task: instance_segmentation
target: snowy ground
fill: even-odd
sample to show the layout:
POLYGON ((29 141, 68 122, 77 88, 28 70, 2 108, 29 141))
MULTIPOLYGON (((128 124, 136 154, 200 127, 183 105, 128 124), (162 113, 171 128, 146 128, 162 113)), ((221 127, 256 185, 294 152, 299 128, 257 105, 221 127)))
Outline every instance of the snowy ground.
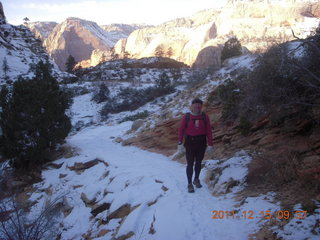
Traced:
MULTIPOLYGON (((263 196, 247 198, 241 206, 236 207, 237 202, 233 198, 236 192, 242 189, 247 170, 246 166, 250 161, 250 157, 243 151, 238 153, 232 158, 222 161, 210 160, 206 162, 206 167, 201 174, 201 180, 204 181, 205 171, 219 167, 223 167, 217 186, 222 193, 226 181, 231 178, 241 181, 240 186, 235 187, 232 191, 219 197, 215 197, 211 194, 212 190, 205 185, 192 194, 186 191, 185 165, 174 161, 160 154, 151 153, 134 147, 124 147, 120 144, 113 141, 113 137, 122 136, 131 126, 131 122, 126 122, 116 126, 102 126, 86 128, 68 139, 68 143, 78 149, 78 155, 67 159, 58 159, 55 163, 64 165, 59 169, 51 169, 43 172, 44 181, 36 185, 38 191, 31 196, 32 201, 38 199, 39 203, 32 208, 35 213, 42 206, 44 199, 44 189, 50 189, 52 199, 62 195, 66 196, 65 200, 73 209, 69 215, 59 220, 62 239, 80 239, 83 234, 90 232, 92 237, 96 239, 109 239, 124 235, 131 231, 135 233, 130 239, 167 239, 178 240, 193 239, 197 240, 216 239, 248 239, 249 235, 257 231, 260 225, 268 220, 262 218, 260 212, 269 210, 274 211, 280 210, 278 204, 271 203, 273 199, 273 192, 263 196), (110 208, 93 217, 91 213, 91 208, 87 207, 81 197, 82 192, 86 195, 88 199, 95 199, 96 204, 111 203, 110 208), (101 224, 101 220, 106 220, 110 214, 125 204, 130 204, 131 207, 137 206, 130 214, 123 218, 112 219, 107 223, 101 224), (97 158, 109 164, 102 162, 80 173, 68 169, 78 162, 86 162, 97 158), (110 230, 103 236, 98 238, 98 234, 104 230, 110 230), (212 219, 222 210, 224 214, 217 215, 217 219, 212 219), (249 219, 250 211, 254 213, 252 219, 249 219), (227 210, 231 214, 227 217, 225 213, 227 210)), ((288 229, 289 235, 282 234, 288 239, 297 239, 292 234, 296 231, 288 229)), ((310 237, 309 239, 315 239, 306 232, 299 239, 310 237)), ((310 220, 314 224, 314 219, 310 220)))

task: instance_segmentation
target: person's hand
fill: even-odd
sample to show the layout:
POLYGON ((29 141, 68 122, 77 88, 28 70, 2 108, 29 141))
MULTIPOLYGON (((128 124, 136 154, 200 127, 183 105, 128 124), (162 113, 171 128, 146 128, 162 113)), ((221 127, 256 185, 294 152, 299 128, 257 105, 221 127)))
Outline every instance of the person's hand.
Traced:
POLYGON ((214 150, 213 146, 208 146, 207 149, 207 153, 210 155, 208 156, 212 156, 214 151, 214 150))
POLYGON ((184 153, 185 152, 185 148, 184 148, 183 144, 178 144, 177 151, 179 153, 184 153))
POLYGON ((182 143, 179 143, 177 147, 177 149, 176 153, 173 154, 171 158, 174 160, 176 160, 182 157, 183 157, 183 156, 185 153, 185 148, 182 143))

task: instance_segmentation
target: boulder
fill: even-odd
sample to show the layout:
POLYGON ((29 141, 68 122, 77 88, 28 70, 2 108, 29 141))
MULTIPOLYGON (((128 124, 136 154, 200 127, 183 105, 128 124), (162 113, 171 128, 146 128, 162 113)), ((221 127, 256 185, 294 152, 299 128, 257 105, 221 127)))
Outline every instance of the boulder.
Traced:
POLYGON ((199 52, 193 65, 193 67, 198 68, 210 67, 213 68, 220 68, 221 64, 221 49, 218 47, 212 46, 210 46, 203 49, 199 52))
POLYGON ((111 205, 110 203, 104 203, 102 204, 101 204, 97 206, 92 208, 91 213, 94 217, 95 216, 104 211, 109 209, 111 205))
POLYGON ((95 159, 84 163, 80 163, 76 162, 73 167, 68 167, 70 170, 79 171, 87 169, 92 167, 98 164, 100 161, 99 159, 95 159))
POLYGON ((85 193, 81 193, 81 199, 85 204, 87 207, 91 207, 89 206, 92 205, 95 203, 96 199, 97 198, 89 199, 85 193))

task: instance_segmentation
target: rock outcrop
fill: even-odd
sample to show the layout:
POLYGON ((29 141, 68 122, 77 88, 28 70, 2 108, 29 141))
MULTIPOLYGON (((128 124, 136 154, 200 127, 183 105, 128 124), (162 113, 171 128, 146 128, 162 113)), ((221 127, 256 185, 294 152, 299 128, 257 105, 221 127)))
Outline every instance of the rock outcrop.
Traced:
POLYGON ((28 26, 35 34, 39 38, 44 41, 44 45, 50 54, 61 69, 65 69, 65 63, 70 54, 72 55, 78 63, 76 67, 85 68, 95 66, 100 63, 111 59, 111 53, 110 49, 114 46, 117 41, 123 38, 127 38, 130 33, 137 29, 144 27, 144 25, 137 25, 119 24, 105 25, 100 27, 96 23, 76 18, 69 18, 58 26, 56 23, 48 22, 37 22, 28 24, 28 26))
POLYGON ((66 61, 71 54, 77 62, 84 60, 90 59, 93 50, 98 49, 104 51, 110 50, 114 43, 113 41, 108 38, 108 34, 100 27, 96 23, 89 21, 84 20, 77 18, 68 18, 67 20, 60 24, 56 26, 48 38, 44 41, 44 45, 49 53, 57 64, 59 68, 64 70, 66 61))
POLYGON ((259 1, 242 2, 240 1, 232 1, 220 9, 213 9, 202 11, 188 18, 181 18, 167 22, 156 27, 149 27, 136 30, 130 34, 127 39, 118 41, 115 47, 116 53, 123 55, 126 51, 133 57, 137 58, 153 56, 157 47, 162 46, 165 55, 170 47, 173 53, 170 57, 177 60, 196 67, 220 67, 221 64, 220 59, 221 50, 223 45, 229 37, 235 36, 240 40, 241 44, 251 51, 268 48, 267 47, 276 42, 283 42, 293 39, 292 30, 301 37, 309 32, 308 25, 303 23, 314 21, 314 27, 317 27, 319 20, 319 15, 320 3, 311 3, 303 2, 293 3, 291 0, 283 4, 279 2, 259 1))
POLYGON ((82 68, 86 68, 93 67, 112 58, 112 52, 107 50, 104 50, 97 49, 93 50, 89 59, 81 61, 76 64, 74 68, 77 69, 82 68))
POLYGON ((53 22, 31 22, 33 23, 28 23, 27 26, 35 35, 35 37, 43 41, 48 37, 53 30, 58 24, 59 23, 53 22))
POLYGON ((3 7, 1 1, 0 4, 0 24, 6 23, 6 19, 4 13, 3 7))
POLYGON ((146 27, 148 27, 148 25, 130 24, 112 24, 108 25, 102 25, 101 27, 112 36, 115 41, 115 42, 123 38, 127 38, 131 32, 132 33, 135 30, 140 29, 146 27))

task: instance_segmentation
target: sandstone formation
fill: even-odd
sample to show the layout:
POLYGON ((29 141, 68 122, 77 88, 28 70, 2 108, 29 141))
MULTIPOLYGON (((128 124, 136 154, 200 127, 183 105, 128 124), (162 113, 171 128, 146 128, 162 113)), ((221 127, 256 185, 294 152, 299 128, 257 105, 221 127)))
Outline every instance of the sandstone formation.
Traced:
POLYGON ((31 22, 33 23, 28 23, 27 26, 35 35, 35 37, 42 40, 43 41, 48 37, 53 30, 58 24, 55 22, 31 22))
POLYGON ((106 61, 111 59, 112 57, 112 52, 108 50, 104 50, 96 49, 92 51, 90 58, 79 62, 75 65, 75 69, 83 68, 87 68, 98 65, 98 64, 106 61))
POLYGON ((90 58, 93 50, 98 49, 103 51, 110 50, 114 43, 108 38, 108 34, 100 27, 96 23, 89 21, 84 20, 77 18, 68 18, 67 20, 60 24, 55 27, 55 28, 49 36, 44 42, 44 45, 49 53, 57 64, 60 69, 65 69, 65 64, 68 57, 72 55, 77 62, 88 59, 90 58))
POLYGON ((102 25, 101 27, 107 32, 114 38, 115 42, 123 38, 127 38, 131 32, 132 33, 135 30, 142 28, 147 27, 147 25, 131 24, 111 24, 109 25, 102 25))
POLYGON ((293 39, 292 30, 301 38, 305 32, 308 32, 308 26, 303 23, 314 21, 314 28, 319 24, 319 13, 320 3, 308 3, 287 1, 285 4, 279 2, 259 1, 244 2, 238 1, 229 1, 229 3, 220 9, 213 9, 202 11, 188 18, 181 18, 170 21, 156 27, 149 27, 136 30, 130 34, 128 38, 118 41, 115 47, 116 54, 123 55, 126 51, 133 57, 138 58, 151 56, 155 55, 155 51, 158 46, 162 47, 165 54, 170 46, 173 51, 172 58, 190 65, 197 67, 221 67, 220 58, 221 50, 223 45, 229 37, 235 36, 240 40, 241 44, 251 51, 268 48, 271 44, 287 41, 293 39))
POLYGON ((96 23, 76 18, 68 18, 66 21, 58 25, 56 23, 48 22, 37 22, 28 24, 28 27, 35 33, 36 37, 42 39, 47 50, 61 69, 65 69, 65 63, 67 58, 72 55, 78 63, 76 68, 85 68, 95 66, 101 62, 111 59, 112 52, 110 50, 118 40, 125 38, 134 30, 144 27, 144 25, 139 25, 117 24, 105 25, 101 27, 96 24, 96 23))

